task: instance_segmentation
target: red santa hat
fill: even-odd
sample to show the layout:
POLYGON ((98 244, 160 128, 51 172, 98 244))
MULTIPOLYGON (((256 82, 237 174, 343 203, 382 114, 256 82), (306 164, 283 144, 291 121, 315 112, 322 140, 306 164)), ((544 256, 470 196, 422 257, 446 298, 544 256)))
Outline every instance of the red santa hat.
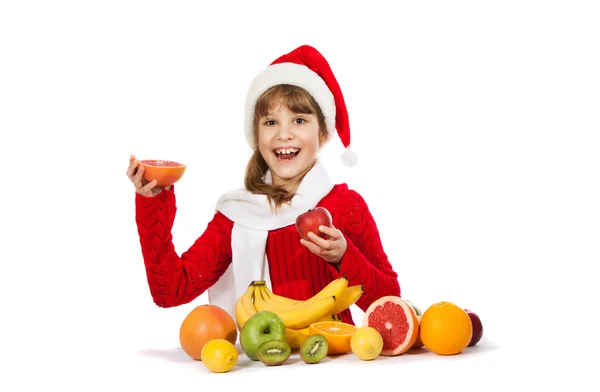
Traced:
POLYGON ((341 156, 344 165, 353 166, 357 161, 357 155, 350 150, 350 132, 348 114, 343 96, 339 85, 327 61, 319 51, 309 45, 303 45, 273 61, 271 65, 258 74, 252 82, 246 98, 245 117, 245 136, 250 146, 255 149, 255 144, 252 131, 255 105, 258 98, 267 90, 275 85, 284 84, 294 85, 303 88, 309 92, 319 105, 325 119, 326 126, 330 136, 334 135, 336 131, 346 151, 341 156))

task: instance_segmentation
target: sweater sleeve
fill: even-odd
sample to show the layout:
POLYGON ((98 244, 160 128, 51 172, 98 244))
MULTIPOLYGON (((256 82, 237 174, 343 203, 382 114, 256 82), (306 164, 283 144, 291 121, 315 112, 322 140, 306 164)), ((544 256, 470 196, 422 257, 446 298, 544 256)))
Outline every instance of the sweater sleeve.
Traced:
POLYGON ((347 248, 339 266, 339 271, 335 270, 334 276, 347 276, 350 285, 364 284, 364 293, 356 303, 364 312, 371 303, 383 296, 390 295, 400 296, 400 288, 397 274, 393 269, 383 248, 378 229, 365 201, 356 191, 348 190, 348 199, 340 217, 340 229, 346 238, 347 242, 347 248))
POLYGON ((173 186, 169 191, 165 190, 153 197, 146 197, 136 193, 136 221, 150 292, 155 304, 161 307, 172 307, 181 305, 192 301, 215 283, 227 269, 232 259, 231 244, 230 240, 233 223, 220 213, 216 213, 204 232, 187 251, 180 256, 175 251, 171 234, 176 212, 176 201, 173 186))

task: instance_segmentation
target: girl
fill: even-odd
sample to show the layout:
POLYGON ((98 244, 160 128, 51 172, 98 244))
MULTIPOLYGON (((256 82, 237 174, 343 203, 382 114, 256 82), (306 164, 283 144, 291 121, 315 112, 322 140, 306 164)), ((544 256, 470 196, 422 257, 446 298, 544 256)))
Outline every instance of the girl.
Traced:
MULTIPOLYGON (((363 198, 345 184, 333 185, 317 156, 319 150, 336 131, 347 149, 350 142, 348 117, 340 88, 327 62, 317 50, 309 46, 302 46, 276 60, 255 78, 250 87, 246 100, 245 135, 254 152, 246 168, 244 189, 237 189, 222 195, 217 203, 215 215, 204 232, 187 251, 180 256, 174 250, 171 233, 176 211, 174 186, 160 189, 154 181, 147 183, 143 180, 143 168, 132 155, 127 173, 136 189, 136 219, 149 287, 154 301, 159 307, 173 307, 190 302, 207 290, 210 303, 220 306, 233 316, 235 300, 243 294, 251 280, 265 280, 274 293, 299 300, 310 298, 337 277, 347 276, 349 286, 363 284, 364 292, 357 304, 364 312, 374 300, 386 295, 401 296, 397 277, 384 252, 376 225, 363 198), (324 207, 331 212, 333 227, 319 227, 325 238, 309 233, 310 241, 301 240, 295 228, 296 216, 318 206, 324 207)), ((342 315, 342 321, 354 324, 349 308, 342 315)))

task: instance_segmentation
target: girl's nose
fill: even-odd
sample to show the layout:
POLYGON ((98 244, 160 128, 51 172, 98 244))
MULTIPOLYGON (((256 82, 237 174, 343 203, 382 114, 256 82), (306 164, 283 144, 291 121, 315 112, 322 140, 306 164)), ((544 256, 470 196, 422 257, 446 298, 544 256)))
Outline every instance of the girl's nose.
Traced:
POLYGON ((292 129, 292 126, 288 124, 281 124, 279 128, 279 138, 283 140, 289 140, 293 138, 294 137, 292 129))

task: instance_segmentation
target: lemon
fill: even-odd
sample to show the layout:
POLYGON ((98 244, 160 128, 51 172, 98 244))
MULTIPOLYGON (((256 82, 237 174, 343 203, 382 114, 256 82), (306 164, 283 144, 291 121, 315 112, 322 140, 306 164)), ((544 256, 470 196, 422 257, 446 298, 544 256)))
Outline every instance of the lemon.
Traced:
POLYGON ((350 340, 351 351, 360 359, 365 361, 372 360, 378 357, 382 351, 384 342, 380 333, 374 327, 361 327, 355 331, 350 340))
POLYGON ((211 371, 217 373, 221 373, 229 371, 236 365, 238 358, 238 353, 236 348, 230 341, 223 339, 212 339, 203 346, 201 353, 201 359, 205 366, 211 371))

